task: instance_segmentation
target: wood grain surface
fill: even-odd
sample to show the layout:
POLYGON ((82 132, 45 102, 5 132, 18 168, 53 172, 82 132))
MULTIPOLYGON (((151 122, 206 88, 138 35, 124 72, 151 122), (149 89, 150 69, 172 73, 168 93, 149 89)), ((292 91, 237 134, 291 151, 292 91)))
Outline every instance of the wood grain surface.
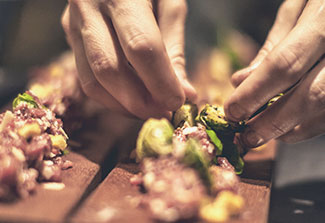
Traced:
POLYGON ((100 179, 98 175, 99 171, 99 165, 92 162, 77 153, 72 152, 66 157, 74 163, 73 168, 63 171, 63 184, 66 186, 61 190, 53 190, 45 189, 43 184, 38 185, 35 193, 24 199, 20 199, 14 202, 6 203, 0 203, 0 218, 2 222, 61 222, 69 212, 72 207, 77 204, 82 195, 87 192, 87 188, 94 184, 98 183, 100 179))
MULTIPOLYGON (((138 170, 138 165, 129 161, 129 154, 134 147, 138 131, 141 126, 141 122, 103 111, 83 123, 83 128, 71 137, 73 151, 66 157, 74 162, 74 167, 63 172, 64 189, 58 191, 45 189, 43 184, 39 184, 35 193, 25 199, 21 199, 10 203, 0 203, 0 222, 122 222, 153 222, 148 212, 144 209, 136 207, 140 193, 137 187, 131 186, 129 180, 138 170)), ((242 214, 230 222, 250 222, 263 223, 267 221, 273 159, 275 147, 275 143, 270 143, 266 148, 249 152, 245 158, 245 168, 241 180, 239 192, 245 199, 246 204, 242 214)))
MULTIPOLYGON (((131 222, 155 222, 150 218, 150 214, 144 209, 137 207, 137 204, 141 195, 137 187, 131 185, 129 181, 131 177, 138 172, 138 165, 134 163, 119 163, 104 180, 85 202, 71 219, 72 222, 131 222)), ((263 223, 267 221, 271 181, 271 175, 272 161, 274 157, 275 143, 271 142, 267 147, 259 151, 253 151, 247 154, 246 161, 247 166, 241 180, 239 187, 239 193, 245 198, 245 207, 241 214, 238 218, 234 218, 231 222, 263 223), (263 166, 263 169, 254 169, 253 167, 263 166), (263 179, 258 179, 260 177, 263 179)))

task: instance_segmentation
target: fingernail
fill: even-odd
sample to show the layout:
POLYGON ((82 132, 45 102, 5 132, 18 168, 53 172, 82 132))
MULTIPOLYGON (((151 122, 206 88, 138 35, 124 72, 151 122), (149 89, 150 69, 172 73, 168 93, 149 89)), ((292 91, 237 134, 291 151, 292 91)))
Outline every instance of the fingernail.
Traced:
POLYGON ((260 145, 263 144, 264 140, 253 130, 249 130, 249 131, 243 134, 242 137, 245 144, 247 144, 247 146, 251 147, 255 147, 260 145))
POLYGON ((245 110, 242 109, 241 106, 236 103, 229 105, 229 113, 232 119, 233 118, 237 120, 235 121, 239 120, 243 120, 245 117, 245 112, 246 114, 245 110))

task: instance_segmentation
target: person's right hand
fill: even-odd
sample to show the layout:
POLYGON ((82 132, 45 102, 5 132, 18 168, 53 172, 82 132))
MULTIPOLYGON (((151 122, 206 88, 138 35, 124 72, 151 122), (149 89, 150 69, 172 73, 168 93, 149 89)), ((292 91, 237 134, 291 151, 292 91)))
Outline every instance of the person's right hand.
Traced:
POLYGON ((195 100, 196 96, 195 90, 187 80, 185 69, 184 50, 184 26, 187 8, 185 0, 122 0, 70 0, 62 18, 62 22, 68 41, 74 52, 81 85, 86 95, 100 102, 112 110, 132 115, 144 119, 151 117, 170 117, 172 111, 176 110, 184 103, 185 99, 195 100))
POLYGON ((245 148, 255 147, 263 144, 272 139, 278 138, 288 143, 299 142, 310 138, 325 133, 325 0, 285 0, 279 10, 277 17, 264 45, 253 62, 249 67, 234 74, 232 80, 237 88, 225 103, 225 113, 228 120, 237 121, 249 119, 246 130, 240 134, 239 142, 245 148), (264 111, 252 118, 252 115, 271 99, 280 93, 285 93, 282 97, 264 111))

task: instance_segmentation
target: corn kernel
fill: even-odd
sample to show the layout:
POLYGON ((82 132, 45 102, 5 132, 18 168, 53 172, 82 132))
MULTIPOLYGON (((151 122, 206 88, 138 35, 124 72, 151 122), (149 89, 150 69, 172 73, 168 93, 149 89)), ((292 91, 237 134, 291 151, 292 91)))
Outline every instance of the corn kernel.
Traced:
POLYGON ((232 193, 234 192, 226 191, 221 191, 218 195, 215 201, 215 203, 219 203, 216 205, 221 206, 223 206, 229 211, 230 215, 234 215, 239 213, 242 208, 244 204, 244 202, 243 198, 239 195, 232 193))
POLYGON ((53 147, 59 149, 63 151, 67 146, 66 140, 65 140, 64 136, 60 135, 50 135, 51 140, 52 144, 53 147))
POLYGON ((35 84, 31 86, 30 91, 38 97, 42 99, 43 98, 45 98, 53 92, 53 88, 52 87, 48 85, 47 86, 45 85, 35 84))
POLYGON ((204 221, 216 223, 219 222, 224 222, 228 220, 229 218, 229 213, 225 208, 219 207, 215 207, 214 203, 212 203, 205 205, 202 207, 201 207, 199 212, 200 214, 200 216, 204 221))
POLYGON ((64 74, 63 70, 60 66, 54 65, 52 65, 50 69, 50 72, 51 76, 55 77, 59 77, 63 75, 64 74))
POLYGON ((41 134, 41 129, 39 125, 35 122, 31 123, 26 124, 18 130, 18 134, 26 139, 32 137, 32 136, 36 136, 41 134))
POLYGON ((235 215, 239 213, 242 208, 244 204, 244 202, 243 198, 239 195, 234 194, 233 192, 227 191, 221 191, 215 199, 215 200, 207 204, 204 204, 200 209, 200 215, 203 220, 210 222, 223 222, 227 221, 230 217, 231 215, 235 215))

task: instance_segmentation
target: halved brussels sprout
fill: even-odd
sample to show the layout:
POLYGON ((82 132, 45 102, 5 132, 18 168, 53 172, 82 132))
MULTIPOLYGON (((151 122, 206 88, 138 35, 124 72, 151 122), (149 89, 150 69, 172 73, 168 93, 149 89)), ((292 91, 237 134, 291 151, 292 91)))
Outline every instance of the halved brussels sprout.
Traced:
POLYGON ((208 186, 212 185, 211 184, 211 177, 208 169, 209 165, 209 161, 207 160, 200 147, 201 145, 195 139, 191 138, 186 142, 186 147, 185 151, 184 156, 182 159, 182 162, 187 165, 197 170, 199 173, 201 177, 208 186))
POLYGON ((203 110, 201 112, 197 119, 199 121, 207 127, 207 129, 212 129, 218 133, 219 132, 223 134, 238 132, 242 132, 243 131, 245 127, 245 123, 241 122, 237 123, 228 121, 225 119, 225 115, 222 107, 218 107, 207 104, 203 110))
POLYGON ((169 121, 164 118, 159 120, 157 119, 149 118, 144 124, 142 128, 139 133, 137 141, 136 150, 137 157, 141 160, 145 157, 149 157, 162 155, 166 155, 172 152, 173 147, 172 146, 173 128, 169 121))
POLYGON ((197 105, 190 103, 186 103, 174 113, 172 122, 175 128, 183 126, 184 123, 187 122, 189 126, 194 126, 195 122, 195 119, 198 114, 198 109, 197 105))

